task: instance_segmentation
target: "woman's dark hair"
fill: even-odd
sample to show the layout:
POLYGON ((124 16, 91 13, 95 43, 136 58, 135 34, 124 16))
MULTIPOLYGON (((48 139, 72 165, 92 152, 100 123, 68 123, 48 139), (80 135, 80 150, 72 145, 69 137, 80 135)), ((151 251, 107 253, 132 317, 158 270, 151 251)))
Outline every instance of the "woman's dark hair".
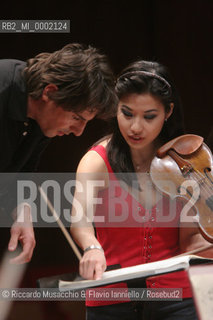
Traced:
POLYGON ((50 53, 41 53, 27 61, 27 65, 24 71, 28 93, 31 98, 36 100, 40 98, 46 85, 50 84, 54 84, 58 87, 57 91, 49 93, 49 98, 61 106, 64 110, 69 111, 80 112, 85 110, 96 111, 99 118, 108 118, 115 115, 118 100, 114 90, 114 77, 106 56, 102 54, 95 48, 74 43, 67 45, 60 50, 50 53))
MULTIPOLYGON (((150 94, 159 100, 164 106, 167 113, 170 109, 170 104, 173 103, 174 107, 172 115, 167 119, 169 120, 165 122, 159 137, 162 144, 180 135, 184 134, 183 118, 181 101, 173 82, 166 67, 156 62, 153 62, 140 60, 131 64, 121 72, 116 83, 116 92, 119 99, 120 99, 132 94, 150 94)), ((130 154, 130 150, 128 145, 120 132, 116 117, 113 121, 113 133, 107 148, 108 159, 112 168, 115 173, 134 173, 134 169, 130 154)), ((131 179, 128 174, 124 174, 122 179, 129 184, 131 179)))

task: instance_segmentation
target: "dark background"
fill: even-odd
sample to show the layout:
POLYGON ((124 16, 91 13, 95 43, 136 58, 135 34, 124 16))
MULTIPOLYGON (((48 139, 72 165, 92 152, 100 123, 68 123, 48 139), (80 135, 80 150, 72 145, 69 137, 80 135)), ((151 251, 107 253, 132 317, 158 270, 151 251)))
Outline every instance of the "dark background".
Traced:
MULTIPOLYGON (((178 88, 183 101, 186 128, 187 132, 200 135, 207 139, 213 124, 212 98, 213 72, 212 63, 213 51, 212 44, 213 0, 160 0, 120 1, 102 0, 96 1, 84 0, 72 1, 65 1, 53 2, 14 2, 9 1, 2 3, 0 13, 1 19, 68 19, 72 22, 70 34, 0 34, 0 58, 13 58, 25 60, 41 52, 52 52, 71 42, 78 42, 92 45, 97 47, 109 57, 113 69, 116 74, 130 62, 139 58, 150 60, 156 60, 168 66, 178 88)), ((32 260, 28 267, 24 281, 24 287, 34 287, 36 278, 71 271, 77 268, 77 260, 71 250, 60 230, 52 228, 50 230, 36 229, 37 246, 32 260)), ((38 169, 42 172, 74 172, 79 160, 93 142, 105 133, 106 126, 103 122, 95 120, 89 123, 82 137, 67 136, 54 139, 43 155, 38 169)), ((63 319, 80 319, 82 312, 82 303, 43 303, 39 315, 39 319, 57 319, 63 315, 63 319), (52 307, 57 305, 57 310, 52 307)), ((26 319, 28 318, 26 309, 35 314, 39 310, 38 303, 15 303, 11 312, 10 318, 13 319, 13 310, 16 309, 16 320, 24 318, 22 312, 24 307, 26 319)))

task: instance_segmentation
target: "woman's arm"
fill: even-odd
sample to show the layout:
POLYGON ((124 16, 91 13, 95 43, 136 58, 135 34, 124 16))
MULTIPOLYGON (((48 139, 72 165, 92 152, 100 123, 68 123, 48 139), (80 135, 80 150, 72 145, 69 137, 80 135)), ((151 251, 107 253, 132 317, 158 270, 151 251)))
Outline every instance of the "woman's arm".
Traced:
POLYGON ((73 238, 80 247, 84 250, 92 246, 97 246, 101 249, 89 249, 84 253, 80 263, 79 272, 81 276, 87 279, 99 279, 106 268, 106 261, 104 253, 95 235, 92 218, 94 215, 95 210, 94 199, 98 197, 98 192, 108 186, 108 173, 104 161, 98 153, 94 151, 89 151, 81 160, 77 169, 76 186, 72 209, 72 216, 71 233, 73 238), (94 187, 93 181, 97 182, 94 187))

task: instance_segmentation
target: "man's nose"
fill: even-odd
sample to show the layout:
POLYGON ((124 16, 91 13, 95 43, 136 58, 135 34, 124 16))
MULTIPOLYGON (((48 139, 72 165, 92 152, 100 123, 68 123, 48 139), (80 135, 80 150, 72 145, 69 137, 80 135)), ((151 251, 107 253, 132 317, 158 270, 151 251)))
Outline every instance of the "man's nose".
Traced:
POLYGON ((73 128, 71 129, 73 130, 71 130, 74 135, 77 136, 81 136, 85 128, 87 123, 85 122, 81 122, 83 123, 80 123, 73 128))

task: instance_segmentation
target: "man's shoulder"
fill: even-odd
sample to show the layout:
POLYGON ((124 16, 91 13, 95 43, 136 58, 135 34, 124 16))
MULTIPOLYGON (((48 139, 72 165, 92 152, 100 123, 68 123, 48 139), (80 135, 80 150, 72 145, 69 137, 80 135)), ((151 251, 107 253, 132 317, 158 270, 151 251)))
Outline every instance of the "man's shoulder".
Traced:
POLYGON ((20 60, 14 59, 0 59, 0 68, 1 72, 8 72, 12 71, 17 67, 23 67, 23 69, 26 65, 26 62, 20 60))
POLYGON ((25 68, 26 64, 24 61, 13 59, 0 59, 0 88, 2 91, 3 87, 4 87, 9 85, 13 80, 17 69, 19 69, 21 70, 25 68))
POLYGON ((5 69, 5 70, 8 69, 12 69, 19 65, 22 66, 22 65, 25 66, 26 64, 26 62, 16 59, 0 59, 0 68, 5 69))
POLYGON ((25 99, 26 89, 24 78, 22 72, 26 65, 26 63, 20 60, 10 59, 0 59, 0 117, 2 117, 5 112, 8 113, 8 110, 11 109, 13 114, 14 107, 14 103, 16 104, 23 100, 25 104, 26 97, 25 99))

